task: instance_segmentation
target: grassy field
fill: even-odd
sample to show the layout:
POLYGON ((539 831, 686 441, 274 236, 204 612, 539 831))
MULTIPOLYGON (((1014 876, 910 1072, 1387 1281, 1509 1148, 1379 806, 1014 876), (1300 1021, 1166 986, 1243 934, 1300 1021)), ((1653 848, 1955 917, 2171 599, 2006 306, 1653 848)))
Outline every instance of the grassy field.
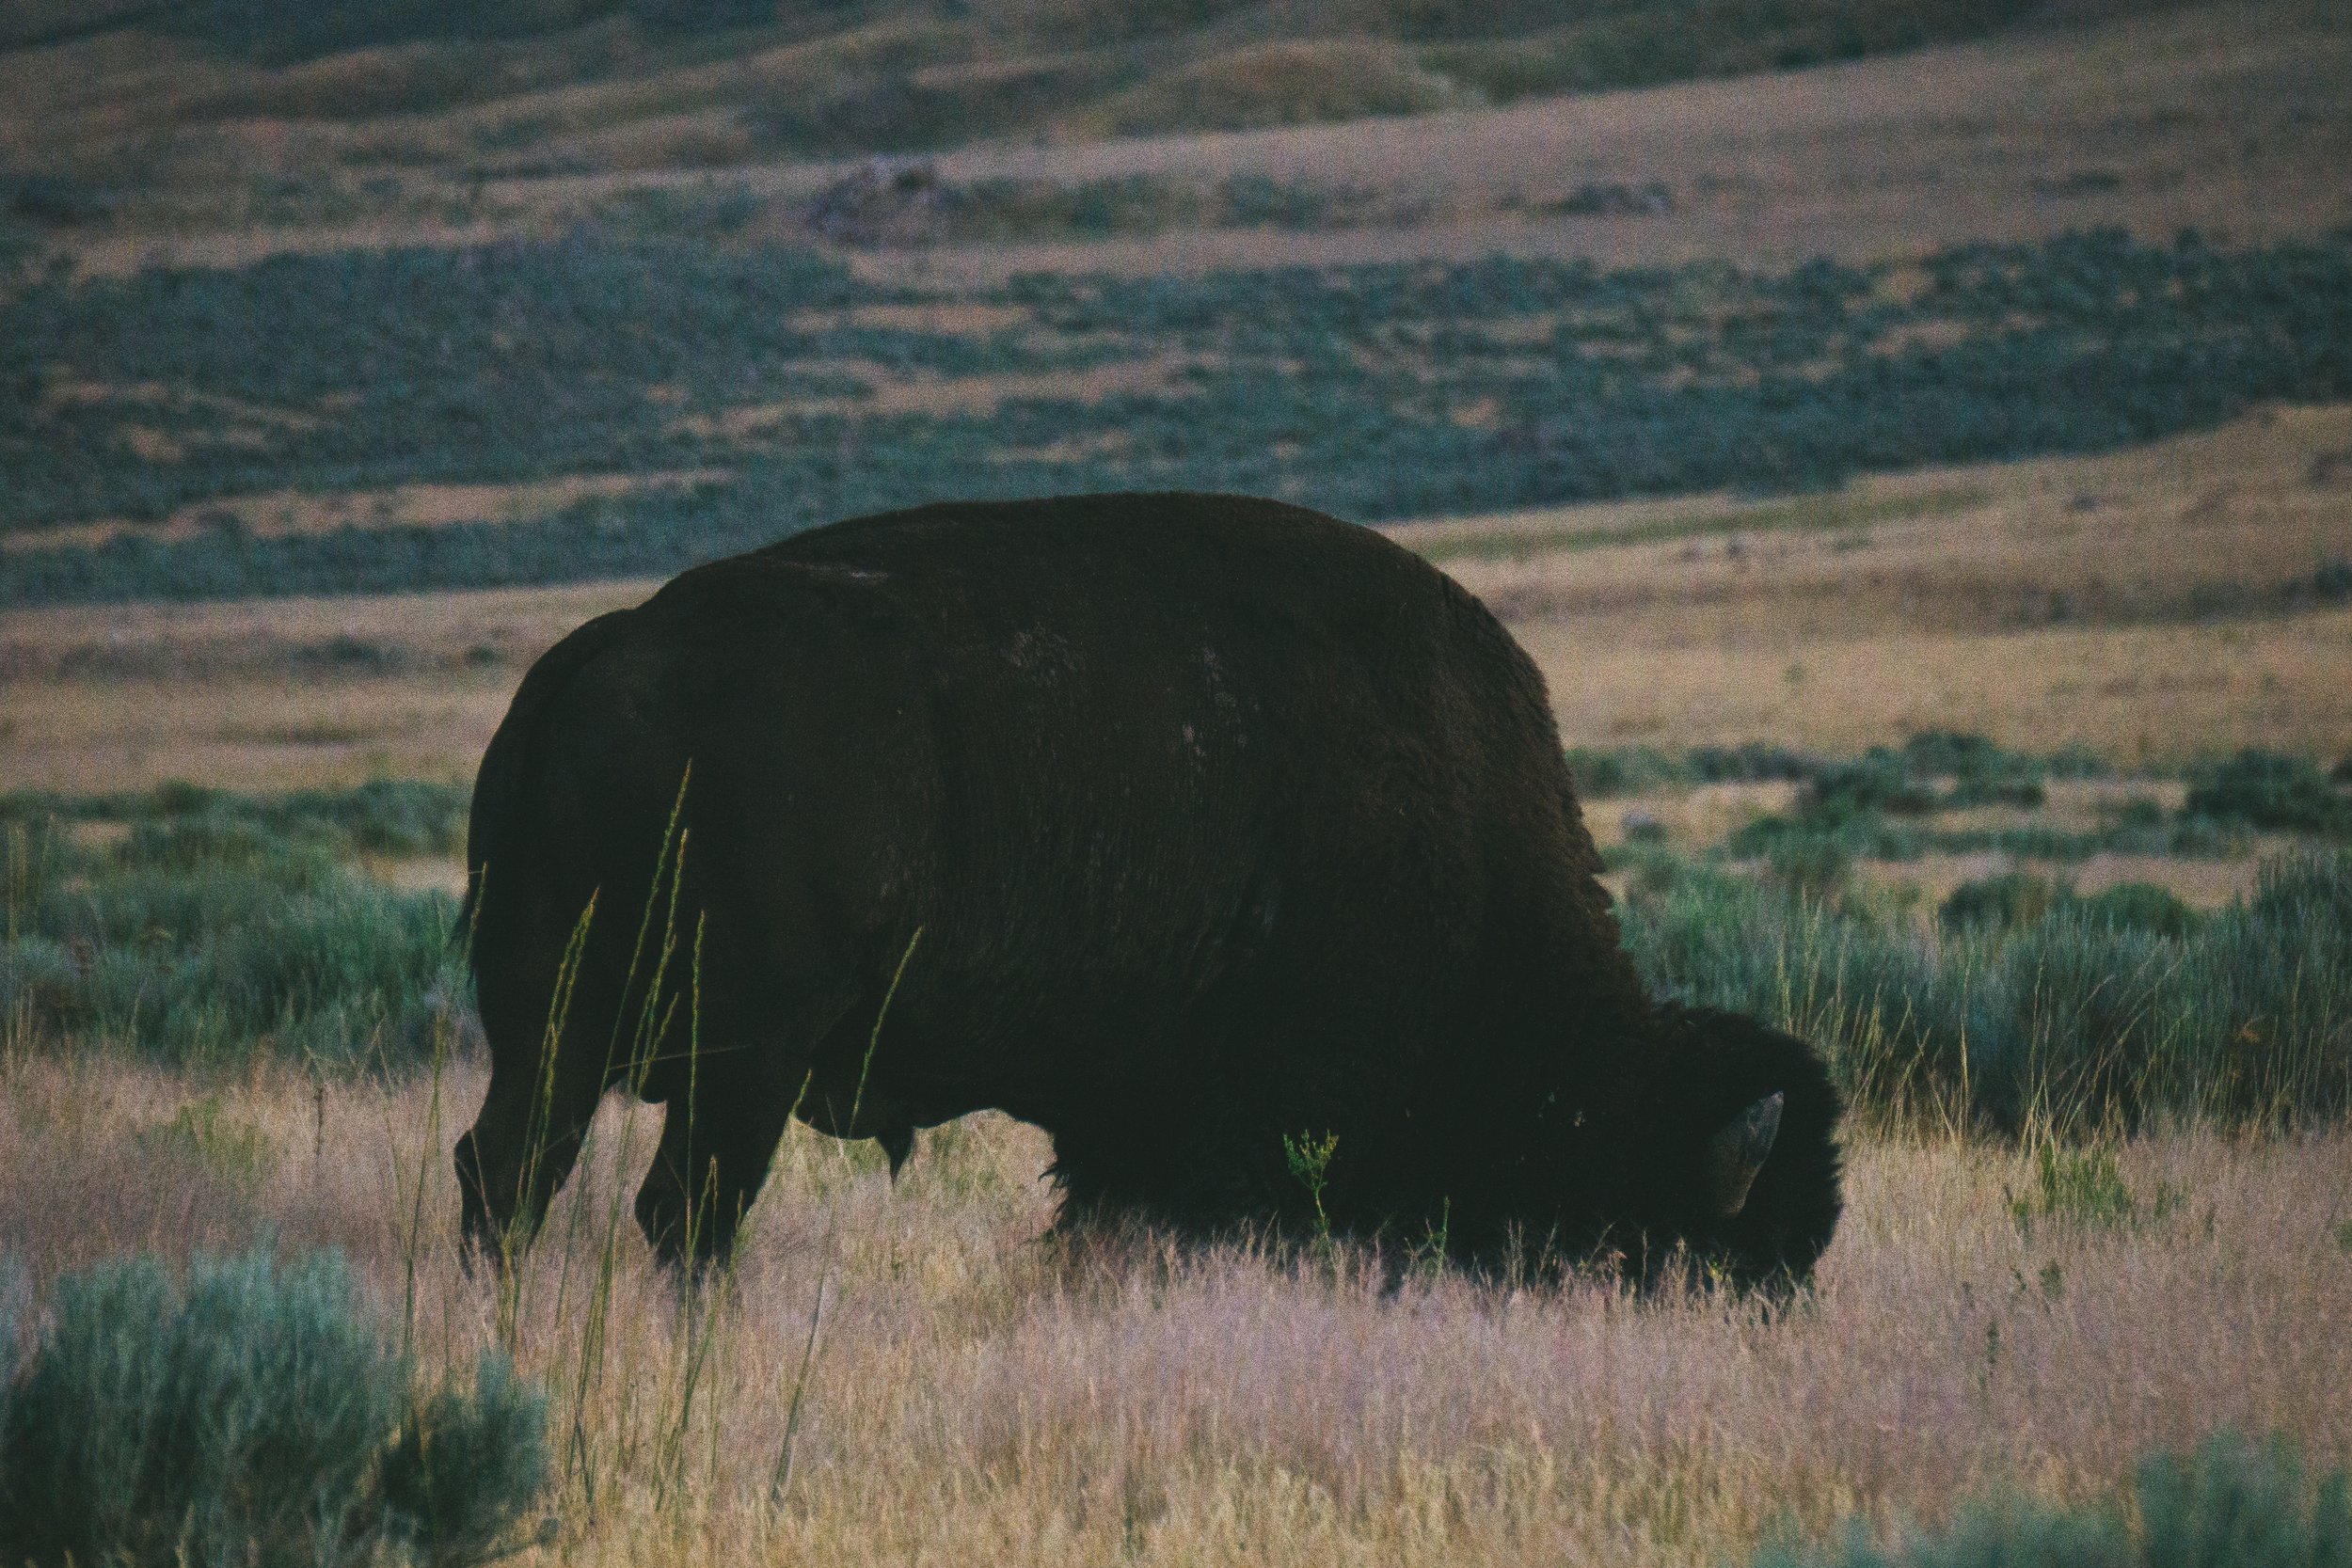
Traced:
POLYGON ((26 1, 0 20, 0 1320, 36 1338, 70 1273, 130 1254, 340 1248, 421 1387, 502 1346, 548 1396, 555 1479, 523 1562, 1744 1563, 1760 1542, 1944 1522, 1977 1497, 2112 1504, 2142 1458, 2227 1429, 2293 1438, 2318 1469, 2352 1462, 2352 24, 2327 0, 1616 0, 1580 8, 1426 0, 865 0, 849 6, 703 0, 26 1), (655 1275, 628 1211, 654 1126, 613 1102, 531 1261, 505 1288, 458 1269, 449 1151, 485 1072, 451 946, 467 785, 524 668, 573 625, 642 597, 675 568, 861 509, 948 496, 1170 485, 1282 494, 1384 529, 1480 594, 1542 667, 1634 956, 1657 988, 1757 1011, 1819 1041, 1853 1097, 1848 1214, 1813 1292, 1781 1314, 1690 1288, 1637 1302, 1608 1279, 1403 1278, 1358 1254, 1055 1237, 1042 1137, 994 1115, 929 1132, 895 1183, 872 1148, 792 1132, 733 1275, 692 1292, 655 1275))
POLYGON ((1430 1279, 1384 1296, 1369 1280, 1245 1253, 1175 1258, 1150 1244, 1060 1249, 1034 1239, 1048 1214, 1040 1139, 995 1117, 928 1134, 901 1180, 805 1130, 787 1143, 742 1263, 727 1290, 686 1302, 652 1273, 625 1209, 652 1129, 613 1113, 511 1295, 459 1274, 441 1216, 454 1205, 441 1151, 479 1077, 391 1089, 261 1075, 224 1093, 122 1068, 93 1070, 17 1058, 0 1083, 0 1217, 39 1289, 55 1273, 130 1248, 337 1245, 385 1303, 412 1301, 416 1335, 437 1365, 501 1341, 550 1386, 562 1474, 550 1560, 1360 1562, 1736 1561, 1765 1533, 1938 1518, 1996 1482, 2063 1499, 2110 1495, 2144 1449, 2186 1446, 2217 1426, 2298 1433, 2317 1458, 2352 1452, 2342 1322, 2352 1309, 2352 1148, 2341 1132, 2241 1141, 2189 1129, 2141 1138, 2110 1158, 2129 1205, 2082 1202, 2025 1151, 1945 1137, 1864 1138, 1851 1151, 1851 1209, 1808 1303, 1777 1321, 1701 1292, 1634 1305, 1603 1282, 1516 1291, 1430 1279), (410 1230, 421 1168, 425 1226, 410 1230))

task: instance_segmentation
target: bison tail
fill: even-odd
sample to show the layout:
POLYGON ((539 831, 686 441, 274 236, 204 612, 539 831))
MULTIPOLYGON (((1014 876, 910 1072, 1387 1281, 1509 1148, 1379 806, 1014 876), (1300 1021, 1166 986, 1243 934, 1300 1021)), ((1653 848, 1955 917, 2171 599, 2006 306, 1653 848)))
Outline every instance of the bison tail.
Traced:
POLYGON ((489 868, 494 863, 509 869, 523 841, 517 828, 528 819, 528 792, 535 774, 536 744, 548 709, 580 670, 608 647, 623 628, 626 610, 598 616, 571 632, 531 666, 486 750, 477 774, 469 820, 467 852, 468 881, 451 940, 467 945, 469 970, 473 964, 472 938, 482 909, 489 868))

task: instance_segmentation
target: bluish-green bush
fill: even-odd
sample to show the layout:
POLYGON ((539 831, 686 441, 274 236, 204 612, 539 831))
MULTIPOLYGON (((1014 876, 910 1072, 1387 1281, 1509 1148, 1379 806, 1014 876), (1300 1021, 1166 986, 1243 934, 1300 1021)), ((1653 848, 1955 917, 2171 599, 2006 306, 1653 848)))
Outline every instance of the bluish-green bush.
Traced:
POLYGON ((452 948, 454 902, 444 895, 399 893, 350 869, 332 848, 237 817, 204 811, 135 822, 126 839, 103 849, 85 847, 50 822, 0 823, 0 892, 6 892, 6 924, 0 927, 0 1010, 24 1021, 38 1036, 133 1050, 181 1065, 236 1065, 260 1053, 330 1065, 395 1067, 422 1060, 453 1023, 464 990, 452 948))
POLYGON ((2144 931, 2164 938, 2185 939, 2203 925, 2203 917, 2170 890, 2148 882, 2122 882, 2086 895, 2074 895, 2073 907, 2088 920, 2116 928, 2144 931))
MULTIPOLYGON (((2190 237, 2164 246, 2101 232, 2020 245, 1958 247, 1927 259, 1925 291, 1893 298, 1886 267, 1816 263, 1768 276, 1711 265, 1605 272, 1586 261, 1518 258, 1148 277, 1034 275, 957 289, 871 283, 815 254, 656 237, 274 258, 246 267, 31 277, 0 303, 0 383, 29 390, 0 409, 0 531, 105 519, 146 522, 272 490, 355 491, 421 482, 522 483, 569 472, 722 470, 724 478, 599 499, 531 519, 262 536, 227 513, 190 538, 124 529, 104 545, 0 551, 0 603, 419 589, 664 573, 851 514, 937 499, 1143 488, 1225 489, 1282 496, 1367 521, 1647 494, 1829 487, 1862 470, 2107 449, 2227 420, 2260 400, 2352 397, 2352 233, 2227 252, 2190 237), (847 364, 946 377, 1049 374, 1118 362, 1183 366, 1158 383, 1108 397, 1013 397, 978 410, 891 408, 847 364), (989 331, 932 329, 860 316, 858 305, 978 304, 1018 313, 989 331), (40 389, 59 384, 170 388, 165 400, 47 399, 40 389), (134 423, 169 439, 171 461, 140 459, 125 436, 134 423), (779 411, 748 435, 717 415, 751 404, 779 411)), ((1970 774, 1954 787, 2001 800, 2030 794, 2032 780, 1970 774)))
POLYGON ((2201 924, 2199 914, 2168 889, 2145 882, 2119 883, 2091 895, 2078 895, 2069 887, 2032 873, 2010 872, 1964 883, 1953 891, 1938 909, 1938 923, 1947 929, 2009 928, 2039 922, 2061 909, 2090 924, 2173 938, 2186 937, 2201 924))
POLYGON ((2338 788, 2321 767, 2309 759, 2248 749, 2208 771, 2191 789, 2183 806, 2184 816, 2246 824, 2258 829, 2332 834, 2352 833, 2352 798, 2338 788))
POLYGON ((2226 1431, 2211 1437, 2189 1458, 2161 1453, 2143 1462, 2135 1480, 2135 1511, 2102 1505, 2057 1506, 2005 1492, 1966 1506, 1944 1530, 1913 1530, 1889 1543, 1878 1543, 1857 1524, 1829 1547, 1792 1541, 1770 1544, 1756 1555, 1753 1568, 2352 1568, 2352 1484, 2340 1468, 2311 1483, 2296 1448, 2282 1437, 2259 1446, 2226 1431))
POLYGON ((494 1354, 485 1355, 470 1386, 419 1394, 415 1370, 389 1350, 339 1257, 322 1253, 285 1266, 259 1253, 237 1259, 196 1258, 183 1285, 148 1256, 113 1262, 58 1281, 46 1329, 11 1382, 0 1436, 0 1560, 55 1568, 70 1563, 151 1568, 330 1568, 336 1564, 470 1563, 488 1556, 535 1501, 548 1477, 544 1399, 494 1354))
POLYGON ((2038 1122, 2076 1129, 2170 1113, 2239 1122, 2295 1123, 2352 1112, 2352 855, 2307 854, 2268 863, 2252 897, 2197 921, 2129 918, 2092 900, 2057 899, 2037 917, 1963 926, 1936 936, 1866 903, 1690 864, 1639 881, 1621 914, 1629 947, 1653 985, 1679 998, 1759 1014, 1818 1042, 1860 1106, 1876 1115, 1947 1114, 2012 1132, 2038 1122))
POLYGON ((1975 927, 2008 927, 2042 919, 2060 901, 2061 892, 2048 878, 2023 872, 2010 872, 1962 884, 1947 897, 1937 911, 1939 924, 1950 930, 1975 927))

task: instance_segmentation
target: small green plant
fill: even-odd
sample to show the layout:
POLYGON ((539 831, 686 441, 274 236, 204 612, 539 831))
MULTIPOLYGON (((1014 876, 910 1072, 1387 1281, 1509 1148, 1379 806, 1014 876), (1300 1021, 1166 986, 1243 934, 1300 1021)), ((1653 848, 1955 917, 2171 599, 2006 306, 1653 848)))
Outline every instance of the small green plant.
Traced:
POLYGON ((183 1286, 151 1256, 113 1262, 58 1282, 51 1323, 12 1384, 0 1436, 0 1560, 48 1568, 72 1562, 142 1568, 302 1568, 365 1563, 459 1564, 486 1560, 539 1497, 547 1472, 544 1398, 495 1355, 484 1357, 469 1388, 447 1384, 421 1398, 411 1364, 389 1352, 340 1257, 327 1252, 285 1266, 262 1252, 236 1259, 196 1258, 183 1286))
POLYGON ((277 1167, 277 1151, 268 1137, 257 1128, 224 1114, 225 1097, 215 1092, 181 1106, 168 1120, 141 1129, 135 1136, 141 1147, 151 1151, 184 1154, 237 1185, 256 1187, 277 1167))
POLYGON ((1450 1239, 1450 1198, 1441 1199, 1440 1213, 1435 1223, 1425 1223, 1422 1236, 1406 1249, 1406 1266, 1412 1272, 1433 1276, 1442 1273, 1451 1255, 1450 1239))
POLYGON ((1318 1136, 1309 1132, 1295 1138, 1285 1133, 1282 1140, 1288 1172, 1308 1192, 1315 1215, 1318 1239, 1327 1243, 1331 1236, 1331 1225, 1323 1200, 1328 1185, 1328 1167, 1338 1147, 1338 1134, 1329 1132, 1318 1136))
POLYGON ((2161 1222, 2180 1208, 2185 1196, 2169 1182, 2159 1181, 2144 1203, 2122 1175, 2114 1148, 2101 1142, 2079 1148, 2062 1146, 2057 1139, 2044 1139, 2034 1150, 2032 1186, 2025 1193, 2007 1191, 2011 1215, 2022 1232, 2030 1236, 2038 1223, 2097 1230, 2132 1229, 2146 1222, 2161 1222))

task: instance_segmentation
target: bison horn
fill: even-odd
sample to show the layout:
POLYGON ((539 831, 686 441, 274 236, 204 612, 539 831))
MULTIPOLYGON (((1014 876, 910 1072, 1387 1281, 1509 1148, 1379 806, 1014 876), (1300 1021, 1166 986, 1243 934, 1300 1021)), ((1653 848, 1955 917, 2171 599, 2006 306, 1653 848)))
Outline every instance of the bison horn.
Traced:
POLYGON ((1738 1216, 1743 1210, 1753 1184, 1772 1150, 1781 1120, 1785 1095, 1775 1092, 1756 1101, 1721 1130, 1708 1144, 1708 1192, 1718 1214, 1726 1219, 1738 1216))

